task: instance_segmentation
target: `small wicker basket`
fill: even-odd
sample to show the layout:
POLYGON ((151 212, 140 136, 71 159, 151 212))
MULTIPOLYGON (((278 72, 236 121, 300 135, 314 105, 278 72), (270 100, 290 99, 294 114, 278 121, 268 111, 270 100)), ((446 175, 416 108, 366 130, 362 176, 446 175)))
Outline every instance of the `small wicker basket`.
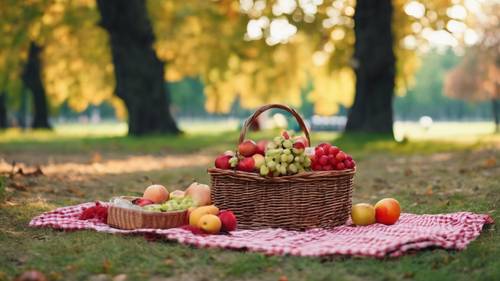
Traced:
POLYGON ((153 212, 129 209, 128 209, 111 205, 108 210, 107 224, 113 227, 123 229, 137 229, 144 228, 165 229, 179 227, 188 224, 188 220, 187 211, 157 212, 153 212))
MULTIPOLYGON (((344 224, 350 215, 353 180, 355 169, 351 169, 339 171, 321 171, 307 172, 289 176, 273 177, 263 177, 256 173, 211 168, 207 170, 211 176, 212 190, 212 202, 221 209, 229 209, 234 212, 238 220, 238 227, 242 229, 281 228, 295 230, 302 230, 319 227, 328 228, 344 224)), ((263 112, 273 107, 287 111, 293 115, 299 124, 310 144, 309 131, 300 115, 293 109, 285 105, 271 104, 260 108, 245 121, 240 134, 239 143, 243 142, 247 131, 251 123, 263 112)))

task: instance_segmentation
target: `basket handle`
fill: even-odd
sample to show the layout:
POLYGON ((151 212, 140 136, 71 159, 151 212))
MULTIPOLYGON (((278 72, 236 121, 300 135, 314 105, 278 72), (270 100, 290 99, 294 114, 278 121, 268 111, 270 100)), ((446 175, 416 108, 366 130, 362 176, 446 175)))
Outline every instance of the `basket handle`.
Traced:
POLYGON ((304 133, 309 145, 311 144, 310 139, 309 130, 306 125, 302 117, 292 108, 286 105, 280 104, 267 104, 259 108, 245 121, 240 133, 239 144, 241 144, 244 140, 247 132, 250 126, 257 118, 260 114, 270 109, 275 108, 281 109, 288 112, 293 115, 304 133))

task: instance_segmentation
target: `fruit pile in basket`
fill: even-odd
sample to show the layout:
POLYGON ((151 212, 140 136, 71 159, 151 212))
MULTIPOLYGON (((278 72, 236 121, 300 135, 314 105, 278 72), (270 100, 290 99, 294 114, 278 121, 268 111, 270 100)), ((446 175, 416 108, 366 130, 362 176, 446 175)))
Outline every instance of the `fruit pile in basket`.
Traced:
POLYGON ((327 143, 323 143, 314 148, 310 147, 307 139, 303 136, 293 136, 293 132, 283 131, 280 136, 273 138, 273 140, 262 140, 258 142, 249 139, 245 140, 239 144, 237 151, 227 151, 215 159, 215 168, 230 170, 231 169, 246 172, 258 173, 262 176, 270 176, 275 177, 280 176, 291 175, 311 171, 325 171, 353 169, 356 165, 351 156, 342 151, 337 147, 327 143))
MULTIPOLYGON (((231 210, 219 210, 215 205, 211 205, 211 188, 207 185, 194 182, 184 191, 180 190, 176 190, 170 193, 164 186, 156 184, 148 186, 145 190, 142 197, 118 197, 112 198, 110 202, 113 206, 121 208, 142 211, 146 213, 152 213, 168 215, 177 212, 186 212, 184 223, 177 226, 181 226, 185 224, 184 228, 196 234, 217 234, 222 231, 226 232, 235 230, 237 225, 237 221, 235 216, 231 210)), ((80 219, 88 219, 96 217, 94 213, 99 210, 100 204, 95 207, 89 208, 86 215, 80 219)), ((100 213, 96 215, 100 218, 100 213)))

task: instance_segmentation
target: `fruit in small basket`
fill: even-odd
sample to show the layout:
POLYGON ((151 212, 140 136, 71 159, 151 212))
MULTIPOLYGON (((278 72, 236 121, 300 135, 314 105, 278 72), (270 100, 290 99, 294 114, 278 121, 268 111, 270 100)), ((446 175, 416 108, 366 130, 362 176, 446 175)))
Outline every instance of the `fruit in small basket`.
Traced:
POLYGON ((219 209, 214 205, 208 205, 210 206, 205 206, 199 207, 190 212, 189 217, 189 224, 193 226, 198 226, 198 222, 203 215, 212 214, 212 215, 216 215, 219 213, 219 209))
POLYGON ((221 169, 230 169, 231 167, 229 160, 234 156, 224 154, 219 156, 215 159, 215 167, 221 169))
POLYGON ((144 199, 148 199, 157 204, 165 202, 169 197, 169 193, 165 187, 161 185, 155 184, 156 185, 152 185, 148 186, 144 192, 143 197, 144 199))
POLYGON ((250 157, 256 153, 258 148, 257 149, 257 144, 252 140, 244 140, 238 147, 239 154, 246 157, 250 157))
POLYGON ((154 204, 154 202, 152 200, 144 198, 137 198, 132 201, 133 204, 143 207, 147 205, 154 204))
POLYGON ((185 192, 185 196, 187 196, 191 197, 198 207, 199 206, 210 205, 211 203, 211 190, 209 186, 205 184, 200 184, 196 182, 194 182, 187 188, 185 192))
POLYGON ((179 190, 174 190, 174 191, 170 193, 169 199, 171 200, 174 199, 181 199, 185 197, 185 191, 179 190))
POLYGON ((237 168, 237 170, 248 172, 253 172, 255 169, 255 161, 253 157, 245 157, 245 158, 239 161, 236 168, 237 168))
POLYGON ((205 232, 211 234, 217 234, 221 231, 222 223, 219 217, 215 215, 211 214, 206 214, 202 216, 201 216, 199 220, 198 221, 197 226, 203 230, 205 232))
POLYGON ((360 203, 353 206, 352 207, 351 215, 352 221, 355 225, 361 225, 359 226, 369 225, 375 223, 375 208, 370 204, 364 203, 360 203))
POLYGON ((391 225, 398 221, 400 214, 401 210, 399 202, 393 198, 385 198, 376 203, 375 207, 376 217, 376 222, 384 224, 391 225))
POLYGON ((237 225, 237 221, 236 217, 232 211, 228 210, 224 210, 220 212, 218 216, 220 219, 222 223, 222 230, 227 232, 236 230, 237 225))

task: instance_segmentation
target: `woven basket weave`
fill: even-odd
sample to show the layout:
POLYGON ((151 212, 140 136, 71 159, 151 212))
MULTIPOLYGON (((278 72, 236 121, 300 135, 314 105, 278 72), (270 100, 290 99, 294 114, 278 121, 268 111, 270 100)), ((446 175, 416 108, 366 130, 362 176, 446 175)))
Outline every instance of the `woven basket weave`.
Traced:
MULTIPOLYGON (((238 227, 242 229, 279 228, 294 230, 301 230, 320 227, 328 228, 344 224, 350 215, 353 180, 355 169, 351 169, 340 171, 318 171, 301 173, 289 176, 273 177, 263 177, 256 173, 211 168, 207 170, 211 176, 212 190, 212 202, 221 209, 231 209, 238 218, 238 227)), ((244 122, 240 136, 239 143, 243 142, 247 131, 251 123, 263 112, 272 108, 279 108, 287 111, 295 117, 310 144, 309 131, 300 115, 293 109, 287 106, 278 104, 270 104, 260 108, 244 122)))
POLYGON ((188 224, 187 211, 157 212, 142 211, 138 210, 128 209, 110 205, 108 211, 107 224, 113 227, 123 229, 137 229, 144 228, 165 229, 179 227, 188 224))

